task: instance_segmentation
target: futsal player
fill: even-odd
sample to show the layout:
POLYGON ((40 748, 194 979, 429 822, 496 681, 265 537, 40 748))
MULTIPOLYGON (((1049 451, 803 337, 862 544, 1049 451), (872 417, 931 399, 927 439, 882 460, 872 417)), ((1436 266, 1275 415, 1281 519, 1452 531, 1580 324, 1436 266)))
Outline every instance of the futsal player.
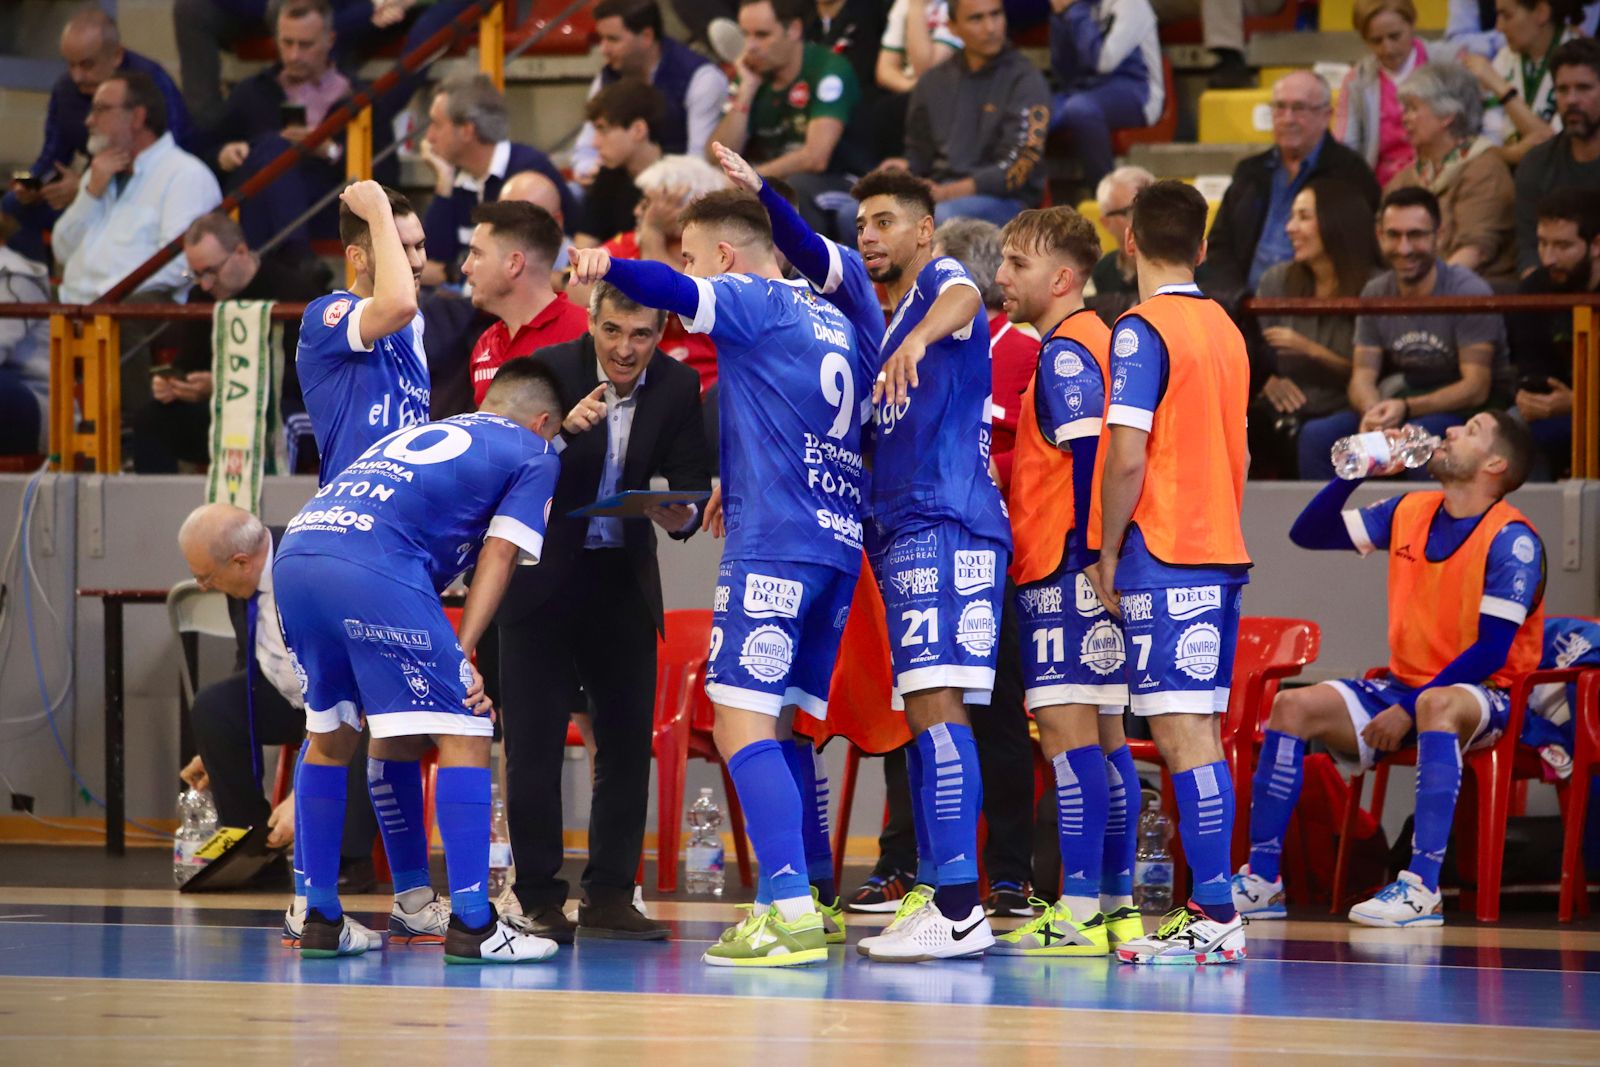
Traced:
POLYGON ((1023 211, 1002 229, 1002 261, 996 276, 1010 321, 1041 326, 1044 337, 1034 376, 1023 393, 1014 450, 1010 514, 1014 551, 1010 569, 1020 621, 1025 703, 1038 725, 1043 754, 1053 765, 1057 789, 1058 839, 1064 876, 1060 897, 1040 914, 997 940, 993 953, 1040 957, 1108 955, 1111 944, 1144 936, 1142 920, 1131 899, 1139 785, 1121 721, 1128 697, 1124 675, 1125 643, 1120 623, 1107 612, 1083 571, 1098 558, 1085 544, 1097 458, 1108 432, 1104 418, 1110 386, 1110 329, 1083 302, 1083 287, 1100 255, 1096 226, 1068 207, 1023 211))
POLYGON ((1191 899, 1168 915, 1153 936, 1122 943, 1115 951, 1123 962, 1177 964, 1238 961, 1245 957, 1245 938, 1230 893, 1229 847, 1234 818, 1233 788, 1218 736, 1227 707, 1242 592, 1250 567, 1239 518, 1247 464, 1246 425, 1250 369, 1243 339, 1225 312, 1194 285, 1194 267, 1203 258, 1206 202, 1194 188, 1170 179, 1146 187, 1135 200, 1126 245, 1136 267, 1141 302, 1117 320, 1113 329, 1107 439, 1088 529, 1088 548, 1100 551, 1100 560, 1087 570, 1108 610, 1122 619, 1127 651, 1124 666, 1132 713, 1145 718, 1175 785, 1182 843, 1195 882, 1191 899))
POLYGON ((274 564, 273 579, 286 642, 304 690, 310 743, 297 786, 308 902, 299 948, 303 958, 361 954, 370 944, 343 913, 337 888, 338 856, 346 796, 346 766, 358 746, 363 720, 378 743, 433 739, 439 750, 435 817, 445 849, 452 898, 444 949, 447 962, 516 963, 544 960, 556 952, 555 942, 531 934, 523 916, 497 916, 487 896, 491 793, 489 759, 493 730, 490 704, 471 658, 519 559, 537 560, 560 466, 550 443, 563 418, 553 377, 527 359, 502 366, 479 412, 394 431, 364 452, 324 486, 288 525, 274 564), (476 571, 457 634, 439 602, 439 592, 474 564, 476 571))
MULTIPOLYGON (((371 181, 357 181, 341 193, 340 234, 355 282, 307 305, 295 360, 321 458, 319 485, 325 483, 389 432, 428 421, 430 384, 423 342, 423 321, 417 309, 419 277, 426 258, 422 223, 403 196, 371 181)), ((444 940, 450 912, 431 887, 420 758, 428 750, 425 742, 391 739, 372 742, 367 767, 368 788, 384 843, 396 895, 389 922, 390 939, 396 943, 439 944, 444 940)), ((305 908, 300 848, 302 808, 296 804, 295 900, 284 919, 285 941, 295 941, 305 908)))
POLYGON ((828 937, 809 881, 802 798, 781 742, 790 738, 795 707, 823 718, 831 672, 860 564, 862 548, 859 366, 855 330, 836 307, 818 298, 804 282, 785 282, 779 270, 768 217, 759 200, 740 190, 724 190, 697 199, 681 215, 686 275, 654 262, 614 260, 602 248, 573 251, 574 279, 587 284, 605 278, 637 303, 678 313, 689 332, 708 334, 718 345, 722 496, 708 505, 707 520, 714 532, 720 522, 727 536, 715 597, 706 689, 716 709, 715 738, 736 786, 773 904, 730 929, 703 956, 715 966, 776 967, 824 961, 828 937))
POLYGON ((1416 810, 1411 861, 1395 881, 1349 911, 1352 922, 1379 927, 1435 926, 1443 923, 1439 878, 1461 784, 1461 751, 1497 739, 1508 723, 1510 686, 1518 675, 1539 667, 1543 638, 1544 547, 1531 522, 1503 498, 1524 483, 1535 449, 1524 425, 1502 412, 1484 412, 1449 430, 1427 465, 1440 488, 1396 495, 1361 509, 1343 507, 1362 480, 1334 480, 1310 502, 1289 531, 1301 548, 1388 553, 1389 678, 1345 679, 1280 692, 1274 702, 1253 786, 1250 861, 1233 879, 1234 906, 1251 920, 1283 918, 1284 887, 1279 868, 1281 845, 1301 789, 1306 742, 1321 741, 1345 768, 1365 772, 1386 754, 1414 744, 1417 750, 1416 810))

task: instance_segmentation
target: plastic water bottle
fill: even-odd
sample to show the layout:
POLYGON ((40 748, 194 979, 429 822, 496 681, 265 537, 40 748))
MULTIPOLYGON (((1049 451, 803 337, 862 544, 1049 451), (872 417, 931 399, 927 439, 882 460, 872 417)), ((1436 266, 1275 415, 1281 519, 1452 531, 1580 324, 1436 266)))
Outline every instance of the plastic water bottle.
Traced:
POLYGON ((1420 426, 1408 425, 1398 430, 1375 431, 1344 437, 1335 442, 1331 456, 1335 472, 1340 479, 1353 480, 1375 474, 1395 473, 1400 469, 1416 469, 1426 464, 1439 444, 1439 439, 1420 426))
POLYGON ((686 851, 686 889, 689 894, 721 896, 724 888, 724 851, 720 830, 723 816, 713 797, 712 789, 704 787, 689 809, 688 820, 691 832, 686 851))
POLYGON ((510 879, 513 860, 508 830, 505 803, 500 793, 498 783, 491 781, 491 802, 492 808, 490 834, 488 891, 491 899, 498 898, 503 892, 510 879))
POLYGON ((1169 845, 1172 829, 1170 820, 1160 808, 1157 798, 1147 805, 1140 819, 1134 878, 1134 904, 1145 913, 1164 914, 1172 907, 1174 870, 1169 845))
POLYGON ((176 885, 182 886, 209 861, 199 856, 199 851, 216 832, 219 819, 210 791, 201 792, 189 787, 182 791, 178 799, 178 828, 174 838, 173 859, 173 876, 176 885))

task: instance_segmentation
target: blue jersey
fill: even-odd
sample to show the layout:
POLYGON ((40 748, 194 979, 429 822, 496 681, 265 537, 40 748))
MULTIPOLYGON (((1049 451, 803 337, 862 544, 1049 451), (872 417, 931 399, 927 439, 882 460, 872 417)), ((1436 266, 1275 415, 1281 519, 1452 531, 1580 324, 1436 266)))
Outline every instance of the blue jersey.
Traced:
MULTIPOLYGON (((1523 743, 1539 747, 1553 743, 1562 745, 1570 752, 1573 746, 1575 731, 1572 715, 1577 703, 1576 684, 1556 682, 1535 686, 1531 694, 1521 739, 1523 743)), ((1579 618, 1550 616, 1545 619, 1540 669, 1548 669, 1587 666, 1600 667, 1600 624, 1579 618)))
MULTIPOLYGON (((1078 572, 1098 560, 1099 553, 1086 547, 1086 533, 1091 502, 1094 459, 1105 414, 1106 385, 1098 362, 1077 340, 1055 336, 1052 329, 1041 349, 1034 381, 1035 414, 1040 431, 1061 450, 1070 450, 1073 458, 1074 505, 1073 528, 1068 532, 1060 569, 1066 573, 1078 572)), ((1095 314, 1086 308, 1082 313, 1095 314)))
POLYGON ((423 320, 419 314, 408 327, 379 339, 370 348, 362 344, 358 322, 369 301, 340 289, 309 304, 303 316, 295 364, 321 459, 318 483, 324 485, 377 441, 391 432, 429 421, 430 380, 423 342, 423 320))
MULTIPOLYGON (((956 522, 979 537, 1011 547, 1010 526, 998 489, 989 473, 992 419, 992 368, 986 317, 981 313, 960 331, 929 346, 918 370, 919 384, 901 404, 880 403, 874 415, 872 498, 869 509, 876 528, 885 536, 944 521, 956 522)), ((882 349, 891 356, 945 290, 960 284, 978 289, 959 261, 942 256, 925 265, 894 312, 882 349)))
POLYGON ((471 413, 396 431, 375 444, 321 488, 288 525, 277 556, 326 555, 368 568, 414 587, 440 592, 474 563, 486 534, 513 542, 534 562, 539 558, 560 464, 548 441, 497 414, 471 413))
POLYGON ((720 471, 727 539, 723 562, 754 560, 817 563, 857 573, 864 534, 860 518, 862 468, 859 407, 864 385, 859 379, 855 329, 836 307, 818 298, 805 284, 731 274, 695 280, 695 312, 681 316, 689 332, 709 334, 717 343, 719 355, 720 471))

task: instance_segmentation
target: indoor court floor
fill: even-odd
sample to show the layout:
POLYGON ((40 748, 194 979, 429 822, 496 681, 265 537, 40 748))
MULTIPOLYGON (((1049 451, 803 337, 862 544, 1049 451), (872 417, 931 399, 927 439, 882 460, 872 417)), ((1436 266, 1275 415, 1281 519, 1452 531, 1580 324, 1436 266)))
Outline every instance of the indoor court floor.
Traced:
MULTIPOLYGON (((734 915, 728 904, 652 901, 651 913, 674 924, 673 941, 642 944, 581 940, 548 963, 505 967, 444 966, 438 948, 395 948, 363 957, 303 963, 279 942, 280 896, 259 894, 183 897, 166 889, 104 890, 0 887, 0 1064, 199 1064, 214 1067, 261 1062, 607 1064, 883 1063, 1024 1065, 1072 1062, 1427 1062, 1600 1064, 1600 923, 1560 929, 1542 913, 1510 914, 1496 926, 1456 922, 1430 931, 1376 931, 1333 920, 1257 923, 1247 930, 1250 959, 1240 966, 1134 968, 1111 961, 998 958, 908 965, 875 964, 840 946, 824 966, 752 972, 707 968, 698 955, 734 915)), ((348 910, 379 929, 390 898, 368 895, 347 900, 348 910)), ((887 917, 852 918, 851 942, 885 922, 887 917)))

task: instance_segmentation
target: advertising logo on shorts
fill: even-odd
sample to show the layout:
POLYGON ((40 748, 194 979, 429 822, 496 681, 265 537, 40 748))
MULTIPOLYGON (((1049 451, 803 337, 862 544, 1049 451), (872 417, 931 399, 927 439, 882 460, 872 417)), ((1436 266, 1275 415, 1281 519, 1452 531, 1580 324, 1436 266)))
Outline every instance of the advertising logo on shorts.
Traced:
POLYGON ((713 604, 713 612, 723 612, 727 610, 730 594, 730 587, 726 585, 719 585, 714 589, 713 604))
POLYGON ((1079 572, 1074 578, 1075 607, 1081 617, 1092 618, 1105 612, 1105 607, 1085 573, 1079 572))
POLYGON ((1220 586, 1189 587, 1171 588, 1166 590, 1167 610, 1170 618, 1181 621, 1196 617, 1206 612, 1220 609, 1222 604, 1222 591, 1220 586))
POLYGON ((291 669, 297 681, 303 699, 308 695, 309 685, 307 673, 297 656, 292 649, 287 649, 291 669))
POLYGON ((1125 621, 1148 621, 1152 620, 1153 600, 1153 594, 1148 592, 1122 594, 1120 598, 1120 606, 1125 621))
POLYGON ((1031 618, 1052 618, 1061 615, 1063 598, 1061 588, 1053 583, 1017 591, 1018 602, 1024 612, 1031 618))
POLYGON ((401 667, 408 686, 414 695, 419 699, 425 699, 429 692, 429 685, 427 679, 416 665, 408 663, 402 663, 401 667))
POLYGON ((1096 622, 1084 636, 1080 646, 1080 661, 1097 674, 1105 676, 1122 670, 1125 658, 1125 650, 1122 630, 1108 618, 1096 622))
POLYGON ((996 553, 992 550, 956 550, 954 561, 954 584, 957 594, 965 596, 993 588, 995 580, 996 553))
POLYGON ((473 677, 471 664, 466 658, 462 658, 459 662, 458 669, 459 679, 463 689, 470 691, 472 687, 473 677))
POLYGON ((775 617, 798 618, 803 589, 800 582, 750 572, 746 578, 743 605, 745 614, 752 618, 770 618, 775 617))
POLYGON ((1196 680, 1209 681, 1216 678, 1220 662, 1220 634, 1218 628, 1210 623, 1197 623, 1184 630, 1175 647, 1174 663, 1177 668, 1196 680))
POLYGON ((906 567, 893 571, 889 576, 889 582, 900 597, 922 597, 937 594, 939 589, 939 568, 931 567, 906 567))
POLYGON ((775 682, 787 675, 793 662, 793 645, 789 636, 776 626, 761 626, 752 631, 745 639, 740 652, 740 665, 753 677, 764 682, 775 682))
POLYGON ((997 629, 996 621, 991 603, 986 599, 969 602, 961 613, 955 639, 970 655, 987 655, 993 651, 996 645, 997 629))

